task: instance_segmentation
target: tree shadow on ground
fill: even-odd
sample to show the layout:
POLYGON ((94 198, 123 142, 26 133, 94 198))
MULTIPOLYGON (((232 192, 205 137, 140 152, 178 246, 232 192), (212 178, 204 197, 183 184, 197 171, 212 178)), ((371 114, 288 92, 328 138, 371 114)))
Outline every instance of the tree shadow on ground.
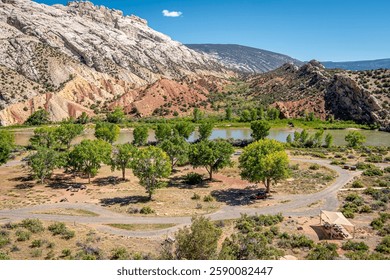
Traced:
POLYGON ((74 182, 75 178, 75 176, 71 176, 64 174, 57 174, 51 178, 46 187, 48 187, 54 189, 66 189, 70 187, 77 188, 79 188, 84 184, 80 183, 74 182))
POLYGON ((13 178, 8 179, 8 181, 24 182, 26 182, 33 181, 34 179, 32 175, 29 175, 25 176, 21 176, 13 178))
POLYGON ((209 188, 211 182, 220 182, 216 180, 211 181, 208 179, 202 180, 202 182, 198 184, 193 184, 193 185, 186 183, 186 181, 185 176, 181 176, 179 177, 175 177, 171 178, 168 184, 168 188, 173 187, 171 188, 188 189, 207 188, 209 188))
POLYGON ((259 189, 248 188, 244 189, 239 189, 229 188, 231 189, 218 190, 212 191, 211 194, 218 202, 223 202, 230 206, 232 206, 247 205, 256 200, 252 199, 251 200, 251 196, 256 195, 259 191, 259 189))
POLYGON ((117 182, 123 182, 122 178, 120 178, 117 176, 106 176, 108 177, 104 177, 98 178, 93 180, 92 183, 100 187, 112 185, 115 185, 119 183, 117 182))
POLYGON ((100 199, 100 204, 101 202, 102 206, 108 206, 115 205, 119 204, 121 206, 125 206, 131 204, 144 203, 149 201, 149 197, 147 196, 128 196, 126 197, 122 197, 106 198, 100 199))
POLYGON ((33 183, 21 183, 16 185, 15 184, 15 189, 23 190, 28 189, 29 189, 33 188, 35 184, 33 183))

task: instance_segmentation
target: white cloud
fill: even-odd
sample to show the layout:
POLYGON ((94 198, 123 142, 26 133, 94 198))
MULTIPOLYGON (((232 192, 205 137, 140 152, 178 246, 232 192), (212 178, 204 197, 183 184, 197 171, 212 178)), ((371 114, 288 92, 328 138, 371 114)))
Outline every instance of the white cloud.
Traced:
POLYGON ((163 16, 168 17, 180 17, 182 14, 183 13, 179 11, 175 11, 163 10, 162 12, 163 16))

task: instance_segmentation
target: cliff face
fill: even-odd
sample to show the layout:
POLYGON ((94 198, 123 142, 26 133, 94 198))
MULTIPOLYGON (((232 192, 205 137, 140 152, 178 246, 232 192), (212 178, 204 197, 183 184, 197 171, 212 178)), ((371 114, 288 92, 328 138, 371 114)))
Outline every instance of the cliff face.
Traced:
POLYGON ((70 116, 78 117, 83 111, 92 114, 91 107, 98 108, 108 105, 121 96, 162 79, 179 80, 186 76, 193 76, 199 79, 205 75, 220 77, 227 77, 227 72, 220 64, 210 57, 196 52, 147 26, 146 20, 133 16, 124 16, 121 11, 110 9, 87 2, 71 2, 66 6, 59 5, 49 6, 26 0, 0 0, 0 119, 2 126, 22 122, 33 112, 40 107, 45 107, 50 111, 52 120, 57 121, 70 116))
POLYGON ((330 116, 343 120, 353 120, 357 122, 372 124, 377 123, 384 130, 390 131, 389 105, 390 101, 390 70, 359 71, 327 70, 318 61, 312 61, 299 68, 291 64, 287 64, 271 72, 251 77, 248 81, 253 95, 279 109, 282 116, 287 118, 296 117, 301 117, 306 113, 313 112, 317 118, 325 119, 330 116))

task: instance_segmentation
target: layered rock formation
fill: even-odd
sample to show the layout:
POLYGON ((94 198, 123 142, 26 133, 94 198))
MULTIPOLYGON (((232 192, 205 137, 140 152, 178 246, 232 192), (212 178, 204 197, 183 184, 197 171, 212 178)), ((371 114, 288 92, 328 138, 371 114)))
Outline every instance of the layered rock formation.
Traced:
POLYGON ((146 20, 133 16, 124 16, 121 11, 110 9, 87 2, 71 2, 66 6, 59 5, 49 6, 26 0, 0 0, 0 70, 2 74, 0 88, 0 119, 3 126, 22 122, 35 110, 41 107, 49 109, 54 122, 70 116, 76 117, 83 112, 91 113, 90 107, 101 107, 110 103, 124 94, 162 79, 177 80, 189 75, 201 79, 203 75, 225 77, 227 72, 221 65, 209 56, 200 54, 171 39, 167 36, 148 27, 146 20))
POLYGON ((301 117, 308 113, 313 112, 317 118, 325 119, 330 116, 343 120, 353 120, 357 122, 371 124, 379 124, 382 130, 390 131, 390 119, 389 115, 390 103, 390 70, 381 70, 356 72, 339 70, 327 70, 318 61, 311 61, 299 68, 291 64, 287 64, 274 71, 252 77, 248 80, 253 95, 279 109, 283 117, 290 118, 301 117))

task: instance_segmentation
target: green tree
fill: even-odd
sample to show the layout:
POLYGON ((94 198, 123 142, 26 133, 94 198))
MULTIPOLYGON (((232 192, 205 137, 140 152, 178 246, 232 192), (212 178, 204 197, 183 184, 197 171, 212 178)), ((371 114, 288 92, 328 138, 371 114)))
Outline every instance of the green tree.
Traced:
POLYGON ((263 139, 247 146, 239 158, 239 167, 241 171, 241 176, 242 178, 255 183, 263 182, 268 192, 270 192, 271 183, 272 181, 276 182, 288 176, 288 157, 284 149, 283 144, 275 140, 267 139, 263 139))
POLYGON ((202 122, 199 127, 199 141, 206 140, 211 136, 214 125, 212 122, 202 122))
POLYGON ((49 114, 46 110, 42 109, 36 111, 31 115, 29 117, 25 122, 25 124, 30 125, 41 125, 50 123, 49 114))
POLYGON ((172 136, 173 130, 172 126, 166 123, 162 123, 158 124, 156 129, 155 132, 155 137, 158 142, 161 142, 168 138, 172 136))
POLYGON ((269 131, 271 127, 269 123, 266 121, 261 120, 257 121, 252 121, 251 124, 251 131, 252 129, 251 137, 256 140, 264 139, 265 138, 269 135, 269 131))
POLYGON ((132 145, 128 143, 124 144, 117 145, 114 149, 113 154, 111 160, 111 167, 113 172, 115 169, 123 171, 122 172, 122 178, 123 180, 127 179, 125 177, 126 169, 132 167, 133 160, 136 155, 137 151, 137 149, 132 145))
POLYGON ((28 164, 34 177, 40 180, 43 185, 45 178, 50 178, 54 169, 60 165, 60 161, 61 159, 60 154, 56 151, 52 149, 45 147, 38 147, 36 153, 29 157, 28 164))
POLYGON ((182 260, 207 260, 216 259, 217 255, 218 241, 222 233, 221 229, 215 226, 215 224, 208 219, 204 217, 198 217, 192 219, 192 223, 190 228, 186 227, 179 230, 175 236, 176 244, 175 254, 177 259, 182 260))
POLYGON ((86 112, 82 112, 82 114, 76 119, 76 123, 83 124, 87 124, 89 121, 89 117, 86 112))
POLYGON ((203 113, 199 110, 201 109, 195 108, 194 107, 193 114, 193 121, 196 122, 200 121, 202 119, 203 115, 203 113))
POLYGON ((200 167, 205 167, 209 175, 209 179, 212 180, 212 176, 214 172, 217 172, 224 167, 232 165, 231 156, 233 154, 234 150, 231 144, 224 140, 208 141, 202 141, 196 144, 191 145, 189 155, 189 161, 191 165, 195 168, 200 167))
POLYGON ((313 147, 321 147, 322 145, 323 138, 324 132, 323 128, 322 130, 321 128, 320 130, 316 131, 313 137, 313 147))
POLYGON ((349 131, 345 137, 345 141, 347 142, 347 146, 349 147, 353 147, 354 148, 360 146, 364 143, 366 139, 364 135, 357 131, 349 131))
POLYGON ((141 185, 145 187, 150 199, 152 199, 152 195, 156 189, 166 186, 166 182, 162 179, 168 177, 171 173, 171 167, 170 160, 167 154, 161 149, 153 146, 149 146, 144 149, 139 150, 134 160, 133 171, 134 175, 139 178, 141 185))
POLYGON ((270 108, 268 108, 267 112, 267 116, 269 120, 275 120, 279 119, 280 113, 281 112, 277 109, 272 107, 270 108))
POLYGON ((243 110, 241 113, 240 118, 240 122, 250 122, 251 120, 251 115, 249 110, 243 110))
POLYGON ((74 171, 82 172, 88 176, 88 182, 90 183, 91 176, 95 176, 100 168, 102 163, 110 164, 110 158, 112 147, 110 144, 105 141, 99 139, 97 140, 84 140, 79 144, 75 146, 73 150, 69 153, 68 162, 68 166, 72 167, 74 171))
POLYGON ((289 134, 286 139, 286 141, 288 144, 292 144, 292 138, 291 134, 289 134))
POLYGON ((6 130, 0 130, 0 165, 6 163, 8 160, 12 150, 13 149, 15 140, 14 139, 14 134, 6 130))
POLYGON ((176 134, 165 140, 159 145, 162 150, 166 152, 170 159, 171 163, 172 171, 178 162, 179 163, 181 164, 184 163, 188 160, 189 143, 185 141, 185 139, 177 134, 176 134))
POLYGON ((194 132, 195 128, 194 124, 187 122, 178 122, 173 126, 174 132, 175 130, 178 134, 186 139, 188 139, 193 132, 194 132))
POLYGON ((55 130, 55 137, 61 144, 65 146, 69 149, 72 141, 75 137, 79 135, 83 132, 84 128, 82 125, 78 124, 66 123, 67 124, 62 124, 58 127, 55 130))
POLYGON ((228 106, 225 111, 225 120, 231 121, 232 120, 232 116, 233 114, 231 106, 228 106))
POLYGON ((145 126, 140 125, 140 126, 135 127, 135 128, 133 132, 133 144, 136 146, 142 146, 146 145, 148 137, 148 128, 145 126))
POLYGON ((36 150, 40 147, 44 147, 50 149, 57 149, 60 147, 60 143, 58 138, 57 129, 56 127, 42 126, 44 127, 39 127, 34 130, 34 134, 30 139, 30 143, 36 150))
POLYGON ((328 148, 332 147, 333 143, 333 136, 329 133, 328 132, 325 136, 325 147, 328 148))
POLYGON ((115 123, 117 124, 122 123, 125 119, 125 114, 123 110, 124 109, 120 107, 116 107, 113 112, 107 114, 107 121, 111 123, 115 123))
POLYGON ((109 123, 97 123, 95 129, 95 136, 97 139, 101 139, 106 141, 112 144, 113 143, 118 139, 120 131, 120 129, 118 125, 109 123))

